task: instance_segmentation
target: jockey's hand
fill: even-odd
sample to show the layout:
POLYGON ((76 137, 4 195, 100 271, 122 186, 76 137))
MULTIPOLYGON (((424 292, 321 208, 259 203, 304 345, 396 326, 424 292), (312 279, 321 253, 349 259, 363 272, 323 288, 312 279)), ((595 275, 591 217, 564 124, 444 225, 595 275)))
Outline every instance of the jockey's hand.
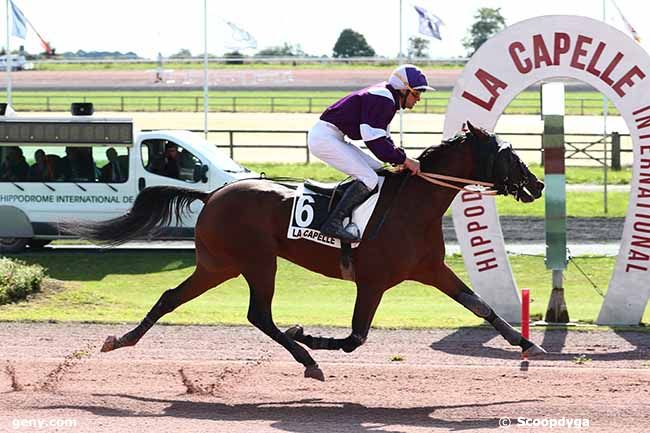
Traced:
POLYGON ((420 162, 417 160, 407 157, 406 158, 403 164, 403 167, 411 172, 412 175, 417 175, 420 171, 420 162))

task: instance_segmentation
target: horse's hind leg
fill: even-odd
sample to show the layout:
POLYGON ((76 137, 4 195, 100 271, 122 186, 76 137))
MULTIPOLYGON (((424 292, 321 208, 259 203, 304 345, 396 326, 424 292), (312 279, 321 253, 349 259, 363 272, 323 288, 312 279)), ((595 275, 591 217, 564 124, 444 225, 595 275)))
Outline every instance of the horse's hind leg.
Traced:
POLYGON ((139 325, 119 338, 112 336, 107 337, 101 351, 106 352, 123 347, 131 346, 135 345, 150 328, 164 315, 172 311, 181 305, 197 297, 206 291, 238 275, 238 272, 230 269, 225 269, 218 272, 210 272, 199 266, 198 265, 193 274, 175 288, 167 290, 161 295, 159 299, 139 325))
POLYGON ((307 351, 278 329, 272 318, 272 302, 275 286, 275 278, 277 266, 275 257, 270 255, 264 259, 256 260, 254 265, 250 266, 242 273, 249 285, 250 293, 249 309, 247 319, 255 326, 290 352, 294 359, 305 366, 305 376, 323 381, 325 377, 317 364, 307 351))
POLYGON ((423 283, 435 286, 469 310, 477 316, 489 322, 511 345, 521 347, 523 354, 531 356, 538 356, 547 353, 543 348, 523 337, 520 332, 515 329, 506 321, 493 311, 490 305, 460 280, 443 262, 440 266, 431 266, 427 270, 412 278, 423 283))

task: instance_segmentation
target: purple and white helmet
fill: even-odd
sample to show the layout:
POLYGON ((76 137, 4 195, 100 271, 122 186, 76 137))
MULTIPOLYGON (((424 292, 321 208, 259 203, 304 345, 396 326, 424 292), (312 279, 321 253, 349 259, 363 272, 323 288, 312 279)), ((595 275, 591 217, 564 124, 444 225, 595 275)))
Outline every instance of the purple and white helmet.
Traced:
POLYGON ((409 64, 404 64, 399 66, 392 72, 388 81, 393 88, 397 90, 411 90, 424 92, 424 91, 429 90, 434 91, 435 89, 429 85, 426 77, 422 71, 416 66, 409 64))

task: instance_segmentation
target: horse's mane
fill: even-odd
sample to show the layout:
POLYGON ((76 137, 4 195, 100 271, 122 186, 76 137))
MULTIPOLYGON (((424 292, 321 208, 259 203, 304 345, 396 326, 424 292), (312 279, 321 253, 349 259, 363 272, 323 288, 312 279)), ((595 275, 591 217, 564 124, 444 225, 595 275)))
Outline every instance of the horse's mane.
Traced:
POLYGON ((427 147, 417 158, 421 164, 421 169, 424 171, 432 171, 435 165, 439 163, 444 153, 462 143, 466 142, 470 134, 464 132, 460 132, 451 138, 443 141, 438 145, 427 147))
MULTIPOLYGON (((422 171, 427 172, 433 172, 436 166, 443 160, 442 155, 448 151, 454 148, 458 145, 466 141, 471 135, 465 132, 460 132, 451 138, 443 141, 440 144, 428 147, 416 158, 420 161, 422 171)), ((385 176, 392 176, 405 174, 392 167, 386 167, 379 170, 378 174, 385 176)))

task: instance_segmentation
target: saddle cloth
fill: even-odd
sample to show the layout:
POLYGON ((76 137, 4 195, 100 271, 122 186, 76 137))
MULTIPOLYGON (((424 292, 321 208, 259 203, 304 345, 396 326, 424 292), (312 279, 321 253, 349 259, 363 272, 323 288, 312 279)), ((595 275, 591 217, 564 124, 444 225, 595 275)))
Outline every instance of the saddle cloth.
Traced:
MULTIPOLYGON (((310 190, 308 185, 303 184, 296 188, 287 236, 290 239, 305 239, 335 248, 341 248, 341 243, 339 239, 324 235, 319 230, 328 215, 328 209, 331 196, 310 190)), ((380 175, 378 184, 377 191, 352 212, 352 221, 358 228, 362 236, 377 203, 384 179, 380 175)), ((344 227, 350 222, 348 217, 344 221, 344 227)), ((359 243, 351 243, 352 248, 358 247, 359 243)))

